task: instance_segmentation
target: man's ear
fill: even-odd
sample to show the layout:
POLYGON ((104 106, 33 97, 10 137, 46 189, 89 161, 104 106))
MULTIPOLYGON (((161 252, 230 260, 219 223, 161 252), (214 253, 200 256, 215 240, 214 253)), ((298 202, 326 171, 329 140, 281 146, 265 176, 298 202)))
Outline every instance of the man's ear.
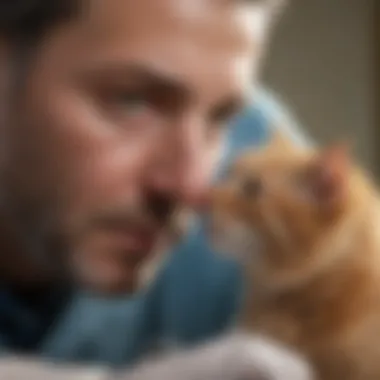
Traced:
POLYGON ((308 171, 308 177, 310 189, 315 200, 322 205, 331 205, 339 203, 343 199, 348 187, 348 181, 351 162, 350 155, 350 145, 347 143, 339 143, 327 148, 316 156, 312 161, 308 171))

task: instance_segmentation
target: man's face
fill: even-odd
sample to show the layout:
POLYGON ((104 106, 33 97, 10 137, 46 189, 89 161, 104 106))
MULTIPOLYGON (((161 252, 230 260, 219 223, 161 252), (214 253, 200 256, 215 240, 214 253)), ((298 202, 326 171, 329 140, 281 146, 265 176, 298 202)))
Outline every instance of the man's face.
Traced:
POLYGON ((91 0, 82 15, 52 31, 36 50, 19 91, 12 95, 7 116, 7 127, 0 130, 0 138, 7 143, 6 154, 1 162, 3 199, 7 205, 3 207, 13 231, 40 258, 69 266, 77 280, 95 290, 115 292, 134 290, 141 264, 171 241, 177 211, 197 208, 205 192, 220 152, 221 138, 228 119, 243 103, 247 87, 256 66, 263 37, 260 23, 265 19, 258 6, 249 6, 242 1, 208 0, 91 0), (58 254, 65 252, 63 262, 58 254))

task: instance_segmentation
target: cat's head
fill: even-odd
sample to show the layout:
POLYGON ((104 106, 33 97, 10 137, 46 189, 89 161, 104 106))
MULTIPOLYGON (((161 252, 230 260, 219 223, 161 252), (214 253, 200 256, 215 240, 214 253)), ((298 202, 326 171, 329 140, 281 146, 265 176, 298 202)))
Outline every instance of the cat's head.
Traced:
POLYGON ((347 146, 343 144, 324 149, 300 149, 278 135, 263 149, 247 152, 236 160, 225 176, 213 190, 211 200, 210 236, 215 248, 220 251, 225 251, 241 258, 247 266, 253 263, 252 268, 261 276, 274 278, 278 284, 306 276, 324 261, 329 261, 334 254, 333 249, 336 239, 345 239, 335 233, 337 226, 345 219, 353 205, 352 192, 352 180, 354 169, 351 163, 347 146))

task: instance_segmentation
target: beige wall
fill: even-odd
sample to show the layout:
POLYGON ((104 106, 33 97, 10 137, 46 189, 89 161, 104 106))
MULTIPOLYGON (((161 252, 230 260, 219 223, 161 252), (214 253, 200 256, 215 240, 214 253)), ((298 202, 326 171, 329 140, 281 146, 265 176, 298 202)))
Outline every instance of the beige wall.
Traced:
POLYGON ((372 67, 373 63, 372 2, 380 0, 293 0, 277 29, 265 70, 264 80, 272 89, 276 90, 293 109, 302 125, 320 142, 333 141, 343 136, 355 140, 358 155, 362 161, 370 166, 374 166, 375 158, 373 104, 373 82, 372 67))

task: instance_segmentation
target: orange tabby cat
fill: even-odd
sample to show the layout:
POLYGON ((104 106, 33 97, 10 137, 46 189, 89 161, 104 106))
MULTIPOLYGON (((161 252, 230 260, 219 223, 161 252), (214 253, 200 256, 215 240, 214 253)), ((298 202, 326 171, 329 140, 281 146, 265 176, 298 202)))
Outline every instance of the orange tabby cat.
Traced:
POLYGON ((235 162, 223 182, 214 189, 211 203, 212 239, 219 249, 238 255, 243 262, 247 279, 246 297, 241 319, 241 327, 274 338, 304 354, 312 364, 320 380, 380 380, 380 196, 370 179, 351 162, 347 149, 339 145, 325 150, 297 148, 279 137, 262 150, 246 153, 235 162))

